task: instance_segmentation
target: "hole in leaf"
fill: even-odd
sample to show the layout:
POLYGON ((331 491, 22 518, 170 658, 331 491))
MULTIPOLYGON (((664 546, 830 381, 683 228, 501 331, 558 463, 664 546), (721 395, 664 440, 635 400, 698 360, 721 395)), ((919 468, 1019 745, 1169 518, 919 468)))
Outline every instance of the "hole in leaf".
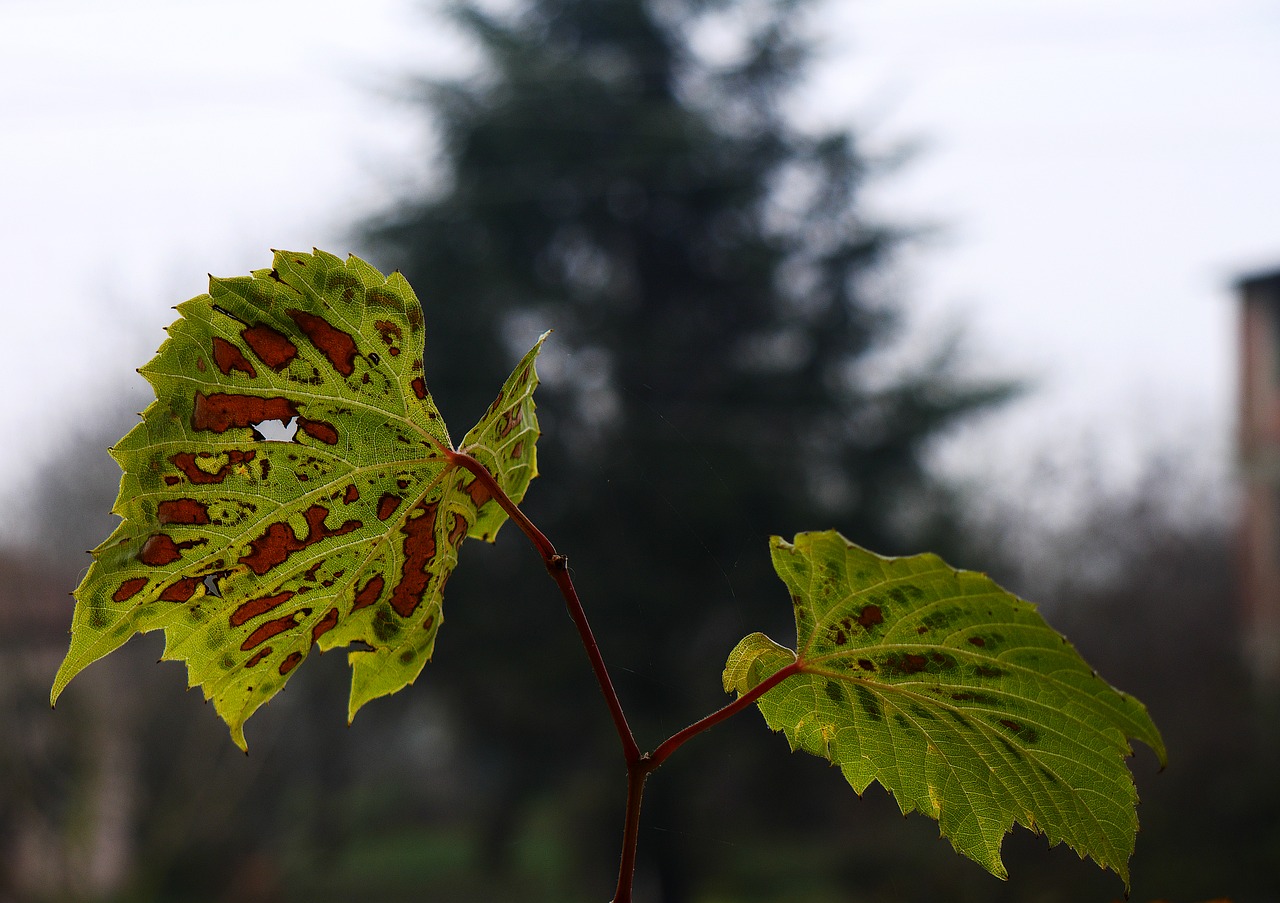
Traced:
POLYGON ((260 422, 253 425, 254 437, 259 441, 282 442, 293 442, 299 425, 297 423, 298 419, 295 415, 287 424, 281 420, 269 420, 260 422))
POLYGON ((209 574, 205 576, 203 580, 203 585, 207 594, 216 598, 222 597, 218 581, 228 575, 226 571, 209 574))

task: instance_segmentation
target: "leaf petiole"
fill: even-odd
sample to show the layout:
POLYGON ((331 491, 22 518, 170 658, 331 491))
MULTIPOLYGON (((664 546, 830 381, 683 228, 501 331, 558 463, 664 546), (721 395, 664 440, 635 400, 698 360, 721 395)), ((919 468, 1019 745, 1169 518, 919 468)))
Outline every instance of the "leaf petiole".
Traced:
POLYGON ((735 700, 671 736, 657 747, 650 757, 651 766, 650 770, 656 769, 678 748, 698 734, 720 723, 752 705, 763 695, 791 676, 801 673, 802 669, 800 660, 785 666, 747 692, 739 696, 735 700))

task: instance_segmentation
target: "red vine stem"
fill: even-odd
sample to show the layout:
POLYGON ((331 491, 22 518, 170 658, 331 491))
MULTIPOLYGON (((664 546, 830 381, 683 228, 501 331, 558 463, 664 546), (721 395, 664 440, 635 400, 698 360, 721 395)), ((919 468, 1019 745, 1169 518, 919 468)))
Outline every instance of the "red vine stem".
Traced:
POLYGON ((763 695, 788 678, 802 672, 801 662, 796 661, 784 667, 727 705, 683 729, 670 737, 656 748, 648 760, 651 764, 650 770, 656 769, 677 749, 691 738, 725 720, 753 704, 763 695))
POLYGON ((526 535, 541 555, 547 570, 560 589, 571 617, 579 633, 618 734, 629 771, 641 758, 641 753, 627 720, 569 572, 567 558, 559 554, 548 538, 533 524, 507 495, 484 466, 469 454, 446 449, 445 453, 451 464, 464 467, 479 480, 508 515, 526 535))
POLYGON ((628 768, 628 789, 622 853, 617 889, 612 903, 632 903, 632 891, 639 834, 640 811, 645 784, 649 775, 659 767, 672 753, 691 738, 749 707, 763 695, 789 677, 801 672, 800 662, 792 662, 732 702, 673 735, 665 741, 651 754, 643 754, 638 762, 628 768))
POLYGON ((611 903, 632 903, 632 897, 639 832, 641 806, 645 784, 654 767, 650 765, 651 760, 648 755, 642 755, 636 766, 628 768, 628 787, 622 851, 617 884, 614 897, 611 903))
POLYGON ((559 588, 583 643, 621 742, 628 772, 628 787, 622 851, 617 885, 612 903, 632 903, 642 799, 648 776, 685 742, 750 706, 771 689, 803 669, 798 661, 786 666, 737 699, 669 737, 651 754, 641 752, 630 727, 569 572, 567 560, 506 494, 486 468, 470 454, 440 447, 451 466, 460 466, 471 472, 535 546, 547 570, 559 588))

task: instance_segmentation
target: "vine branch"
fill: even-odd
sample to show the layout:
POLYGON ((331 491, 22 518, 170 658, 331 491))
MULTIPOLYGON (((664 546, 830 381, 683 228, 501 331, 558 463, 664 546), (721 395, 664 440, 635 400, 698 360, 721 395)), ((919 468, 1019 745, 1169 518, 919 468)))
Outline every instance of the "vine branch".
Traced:
POLYGON ((557 552, 553 544, 529 519, 508 496, 485 467, 473 457, 463 452, 445 449, 445 453, 451 464, 464 467, 476 477, 533 544, 541 556, 548 572, 561 591, 570 615, 578 631, 618 734, 629 770, 641 759, 641 753, 628 722, 571 577, 567 558, 557 552))
POLYGON ((677 749, 694 736, 716 725, 752 705, 763 695, 789 677, 801 673, 801 665, 798 660, 784 667, 757 685, 748 692, 739 696, 733 701, 673 735, 659 745, 648 759, 652 764, 650 770, 656 769, 677 749))
POLYGON ((581 639, 607 705, 622 746, 628 772, 628 786, 622 850, 617 885, 612 903, 632 903, 633 888, 643 793, 649 775, 687 741, 750 706, 763 695, 789 677, 801 672, 799 661, 788 665, 730 703, 690 725, 662 742, 652 754, 641 752, 626 717, 570 574, 567 560, 509 497, 486 468, 471 455, 441 446, 450 464, 469 470, 528 538, 541 556, 548 572, 559 588, 581 639))

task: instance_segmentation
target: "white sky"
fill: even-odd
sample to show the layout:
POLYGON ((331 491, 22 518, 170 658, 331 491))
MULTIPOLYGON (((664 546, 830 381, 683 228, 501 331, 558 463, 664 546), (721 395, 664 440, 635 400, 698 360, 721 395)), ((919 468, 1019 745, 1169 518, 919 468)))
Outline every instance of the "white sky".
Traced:
MULTIPOLYGON (((874 192, 878 207, 900 219, 942 223, 945 236, 915 259, 906 284, 923 330, 964 319, 971 353, 986 371, 1031 375, 1040 381, 1037 393, 961 436, 944 458, 956 471, 1007 479, 1024 459, 1080 446, 1085 435, 1105 436, 1104 466, 1122 472, 1136 452, 1167 445, 1196 449, 1208 468, 1226 468, 1234 377, 1232 280, 1240 271, 1280 264, 1280 52, 1280 5, 1259 0, 825 0, 814 20, 829 56, 804 98, 805 117, 872 128, 874 143, 922 140, 924 153, 874 192)), ((0 295, 5 353, 0 356, 0 419, 14 439, 0 444, 0 494, 13 494, 58 436, 54 428, 103 405, 102 395, 153 354, 176 303, 204 290, 207 272, 233 276, 267 264, 271 247, 343 251, 342 230, 423 172, 408 157, 424 136, 418 118, 380 97, 411 66, 445 72, 467 56, 409 0, 223 0, 217 3, 168 0, 0 0, 0 244, 9 262, 0 295)))

